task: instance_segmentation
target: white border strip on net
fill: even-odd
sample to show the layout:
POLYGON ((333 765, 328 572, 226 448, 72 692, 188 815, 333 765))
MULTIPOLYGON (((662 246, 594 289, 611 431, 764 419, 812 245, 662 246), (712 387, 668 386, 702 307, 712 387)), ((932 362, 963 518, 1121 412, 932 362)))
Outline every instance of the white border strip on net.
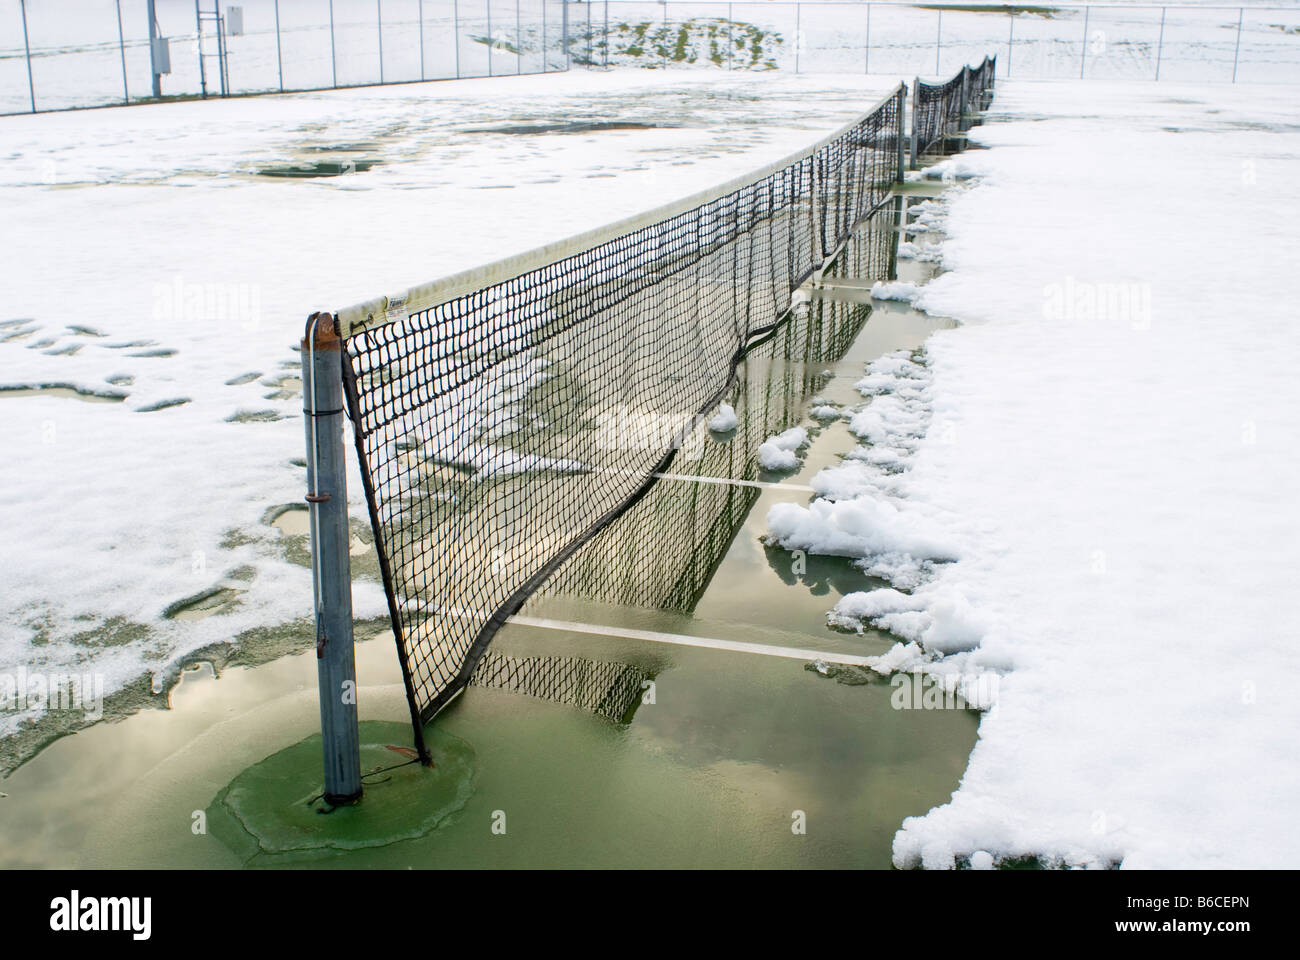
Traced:
POLYGON ((485 265, 412 287, 402 294, 379 297, 338 311, 340 335, 346 339, 367 328, 403 319, 456 298, 511 279, 674 217, 757 182, 770 175, 802 161, 849 132, 865 119, 884 107, 905 87, 900 83, 865 113, 814 144, 758 170, 643 213, 485 265))

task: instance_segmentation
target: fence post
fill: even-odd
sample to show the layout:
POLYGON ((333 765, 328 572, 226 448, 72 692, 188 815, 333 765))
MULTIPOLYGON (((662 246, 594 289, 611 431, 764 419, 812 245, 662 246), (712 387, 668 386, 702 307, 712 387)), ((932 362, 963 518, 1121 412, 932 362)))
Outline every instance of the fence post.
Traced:
POLYGON ((274 7, 276 34, 277 64, 280 92, 284 92, 283 70, 281 40, 280 16, 279 11, 279 0, 275 0, 274 7))
MULTIPOLYGON (((423 12, 423 4, 424 0, 418 0, 418 23, 421 77, 422 81, 426 79, 425 56, 424 45, 425 47, 423 12)), ((545 57, 544 34, 544 27, 543 30, 543 57, 545 57)), ((545 9, 543 2, 543 16, 545 9)))
POLYGON ((493 64, 494 40, 492 36, 491 9, 491 0, 487 0, 486 5, 487 46, 488 58, 488 77, 493 77, 493 64))
POLYGON ((20 0, 20 7, 22 20, 27 72, 29 83, 29 95, 31 107, 31 112, 35 113, 36 109, 34 97, 34 85, 32 79, 31 61, 27 22, 25 4, 25 0, 20 0))
POLYGON ((205 100, 207 95, 206 84, 206 78, 203 49, 202 45, 203 37, 202 20, 199 5, 200 0, 195 0, 196 28, 196 43, 198 54, 198 60, 201 90, 201 97, 205 100))
MULTIPOLYGON (((453 0, 453 44, 455 56, 455 72, 457 80, 461 77, 460 56, 459 19, 458 14, 458 0, 453 0)), ((565 14, 566 34, 567 32, 567 0, 565 0, 565 14)), ((567 43, 566 45, 566 56, 567 54, 567 43)))
POLYGON ((1242 24, 1244 13, 1244 8, 1239 8, 1239 16, 1234 55, 1234 61, 1232 78, 1232 82, 1235 83, 1237 78, 1240 44, 1242 28, 1242 24))
POLYGON ((1007 69, 1007 77, 1009 78, 1011 74, 1011 69, 1014 35, 1014 30, 1015 14, 1009 11, 1009 31, 1008 46, 1007 69))
POLYGON ((942 25, 942 10, 940 7, 937 12, 936 57, 936 62, 935 71, 936 77, 940 72, 941 35, 942 25))
POLYGON ((154 98, 161 98, 161 75, 158 71, 154 46, 154 42, 157 37, 157 32, 155 0, 147 0, 146 9, 148 20, 148 30, 152 87, 152 94, 154 98))
POLYGON ((384 83, 384 62, 382 36, 382 0, 376 0, 377 6, 377 27, 379 70, 379 81, 381 85, 384 83))
MULTIPOLYGON (((872 3, 867 3, 866 8, 866 36, 864 52, 864 74, 869 74, 870 31, 872 3)), ((900 101, 900 111, 903 105, 900 101)))
POLYGON ((728 70, 733 70, 734 54, 734 38, 733 34, 734 16, 734 5, 728 2, 728 34, 728 70))
POLYGON ((337 89, 337 70, 336 51, 335 28, 334 11, 333 0, 329 0, 329 10, 331 55, 332 79, 332 86, 337 89))
POLYGON ((565 70, 568 71, 571 67, 569 33, 569 6, 570 0, 561 0, 562 8, 562 43, 565 61, 565 70))
POLYGON ((124 37, 121 12, 121 0, 116 0, 116 8, 119 31, 119 40, 121 60, 124 91, 124 103, 129 104, 129 95, 125 54, 124 37))
POLYGON ((362 795, 356 697, 356 684, 349 553, 350 539, 343 432, 342 343, 330 313, 312 314, 301 348, 311 552, 312 556, 318 680, 325 783, 324 800, 333 806, 354 802, 362 795))
POLYGON ((1163 38, 1167 9, 1166 7, 1161 7, 1162 14, 1158 44, 1157 61, 1155 71, 1155 81, 1159 80, 1160 69, 1162 57, 1163 45, 1163 38))
POLYGON ((1085 6, 1085 17, 1083 27, 1083 34, 1081 54, 1081 60, 1080 79, 1084 79, 1084 73, 1086 66, 1086 59, 1088 43, 1088 26, 1090 14, 1090 6, 1085 6))
POLYGON ((609 5, 608 0, 604 0, 603 46, 603 66, 607 68, 609 64, 609 51, 608 47, 609 31, 609 5))
POLYGON ((918 145, 918 122, 919 90, 920 84, 919 77, 915 77, 912 93, 911 124, 911 131, 909 155, 909 168, 915 171, 918 167, 917 157, 918 145))
POLYGON ((522 28, 521 23, 520 0, 516 0, 516 32, 517 74, 522 74, 522 28))
POLYGON ((668 62, 668 44, 669 40, 668 27, 668 11, 667 0, 660 0, 663 7, 663 62, 662 66, 666 69, 668 62))
POLYGON ((801 22, 801 17, 802 3, 796 3, 795 59, 795 72, 797 75, 800 71, 801 22))
POLYGON ((542 74, 549 72, 549 52, 547 40, 547 4, 546 0, 541 0, 541 28, 542 74))

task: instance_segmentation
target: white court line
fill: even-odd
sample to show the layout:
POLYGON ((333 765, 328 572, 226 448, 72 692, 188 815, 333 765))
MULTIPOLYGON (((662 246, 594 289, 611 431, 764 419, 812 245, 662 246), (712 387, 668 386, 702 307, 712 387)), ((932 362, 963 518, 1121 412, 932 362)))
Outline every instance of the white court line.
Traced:
POLYGON ((763 489, 786 490, 800 492, 816 492, 810 486, 777 482, 750 481, 729 478, 700 475, 686 475, 667 473, 656 473, 652 475, 658 479, 752 487, 763 489))
POLYGON ((617 627, 515 615, 509 618, 508 623, 545 629, 562 630, 597 635, 756 654, 808 661, 821 660, 831 663, 870 667, 877 661, 877 657, 844 654, 790 647, 786 647, 617 627))

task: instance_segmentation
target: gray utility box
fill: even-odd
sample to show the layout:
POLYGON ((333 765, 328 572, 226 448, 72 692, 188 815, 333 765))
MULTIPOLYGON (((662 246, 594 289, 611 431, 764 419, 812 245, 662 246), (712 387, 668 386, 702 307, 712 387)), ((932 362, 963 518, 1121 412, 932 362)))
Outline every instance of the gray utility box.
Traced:
POLYGON ((226 29, 225 31, 228 36, 241 36, 244 32, 243 13, 242 6, 228 6, 225 13, 226 29))
POLYGON ((151 53, 153 72, 158 75, 171 73, 170 63, 169 40, 164 37, 154 37, 151 41, 151 53))

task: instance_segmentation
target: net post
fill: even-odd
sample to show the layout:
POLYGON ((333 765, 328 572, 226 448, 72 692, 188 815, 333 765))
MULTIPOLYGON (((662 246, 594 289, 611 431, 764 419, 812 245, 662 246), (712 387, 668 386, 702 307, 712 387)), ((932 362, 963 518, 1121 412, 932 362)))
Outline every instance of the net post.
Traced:
POLYGON ((967 65, 963 65, 961 73, 960 100, 961 108, 959 114, 958 134, 965 132, 971 124, 969 117, 969 69, 967 65))
POLYGON ((316 313, 309 316, 301 350, 308 493, 319 694, 326 803, 336 806, 356 801, 362 794, 359 749, 349 547, 350 539, 343 430, 342 345, 332 314, 316 313))
POLYGON ((918 166, 917 161, 918 137, 918 124, 920 83, 919 77, 915 77, 912 91, 911 122, 911 131, 909 157, 909 165, 911 170, 916 170, 918 166))
POLYGON ((905 108, 907 91, 907 84, 901 83, 897 95, 896 114, 896 180, 900 183, 905 181, 904 165, 905 108))

